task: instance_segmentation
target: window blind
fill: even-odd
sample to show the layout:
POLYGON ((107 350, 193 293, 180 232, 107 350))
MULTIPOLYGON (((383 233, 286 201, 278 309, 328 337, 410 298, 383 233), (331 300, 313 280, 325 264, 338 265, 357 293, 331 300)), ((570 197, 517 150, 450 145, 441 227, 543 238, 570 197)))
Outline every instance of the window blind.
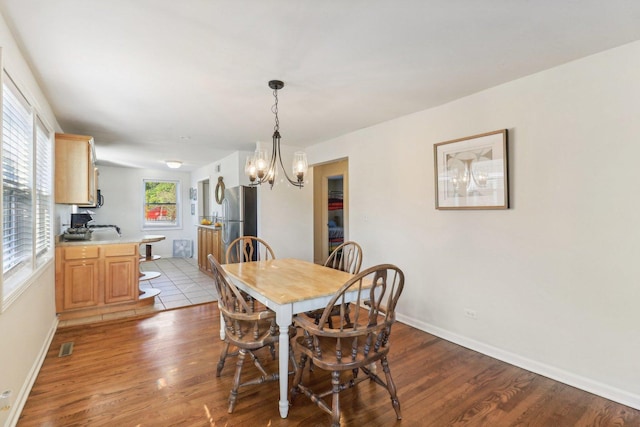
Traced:
POLYGON ((36 235, 35 241, 36 249, 36 264, 40 265, 49 258, 52 252, 51 232, 52 228, 51 220, 52 216, 51 212, 53 199, 52 194, 52 153, 51 134, 38 117, 35 127, 36 141, 35 163, 36 167, 35 178, 36 225, 35 229, 36 235))
POLYGON ((52 220, 53 198, 52 194, 53 180, 53 157, 52 134, 41 120, 37 116, 25 97, 6 72, 2 72, 2 150, 1 154, 2 168, 2 281, 0 285, 0 311, 17 298, 30 283, 36 268, 53 257, 52 220))

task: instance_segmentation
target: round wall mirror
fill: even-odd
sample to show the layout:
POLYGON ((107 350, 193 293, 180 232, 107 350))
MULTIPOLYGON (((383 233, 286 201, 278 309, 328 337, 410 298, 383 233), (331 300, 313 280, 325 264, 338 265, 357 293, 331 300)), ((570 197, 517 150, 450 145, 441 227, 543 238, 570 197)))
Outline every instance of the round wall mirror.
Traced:
POLYGON ((223 177, 219 176, 221 177, 218 177, 218 181, 216 186, 215 189, 215 199, 217 204, 222 204, 224 197, 225 186, 223 181, 223 177))

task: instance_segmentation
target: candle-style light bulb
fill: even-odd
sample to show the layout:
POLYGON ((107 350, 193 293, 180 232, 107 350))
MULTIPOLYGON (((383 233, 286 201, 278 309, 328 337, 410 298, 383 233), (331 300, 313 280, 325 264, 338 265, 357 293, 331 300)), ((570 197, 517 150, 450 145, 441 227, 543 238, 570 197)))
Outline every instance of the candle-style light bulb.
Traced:
POLYGON ((307 162, 306 153, 298 151, 294 153, 293 164, 292 166, 294 177, 295 175, 299 183, 301 183, 308 169, 308 164, 307 162))
POLYGON ((256 180, 257 174, 255 163, 253 156, 247 156, 245 166, 245 174, 248 175, 250 182, 252 183, 256 180))

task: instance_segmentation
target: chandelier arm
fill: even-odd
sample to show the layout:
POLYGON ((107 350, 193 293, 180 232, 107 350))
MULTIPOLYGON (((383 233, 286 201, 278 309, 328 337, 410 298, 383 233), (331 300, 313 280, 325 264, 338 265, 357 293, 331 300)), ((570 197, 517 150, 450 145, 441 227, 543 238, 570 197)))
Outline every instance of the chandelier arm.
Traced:
POLYGON ((277 170, 277 164, 276 160, 277 152, 275 147, 272 143, 272 152, 269 165, 268 173, 266 177, 271 189, 272 189, 275 182, 277 170), (269 182, 269 176, 273 179, 269 182))
MULTIPOLYGON (((293 185, 301 188, 302 187, 302 183, 296 180, 296 181, 292 180, 287 173, 283 163, 282 158, 280 144, 280 138, 278 133, 277 142, 277 152, 280 164, 282 168, 286 178, 289 182, 289 183, 293 185)), ((274 145, 276 145, 276 137, 274 133, 274 145)))

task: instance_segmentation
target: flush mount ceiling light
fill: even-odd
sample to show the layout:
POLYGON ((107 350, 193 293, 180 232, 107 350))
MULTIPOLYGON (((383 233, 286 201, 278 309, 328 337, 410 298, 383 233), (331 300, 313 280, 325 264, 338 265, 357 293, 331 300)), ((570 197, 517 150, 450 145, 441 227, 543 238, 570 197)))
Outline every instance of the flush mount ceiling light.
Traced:
POLYGON ((279 162, 283 170, 285 176, 289 183, 300 188, 304 185, 303 180, 308 168, 307 158, 304 152, 295 152, 292 167, 292 172, 296 179, 292 180, 288 175, 284 166, 282 159, 280 147, 281 136, 279 132, 278 103, 278 96, 277 92, 284 87, 284 82, 277 80, 271 80, 268 84, 273 91, 275 101, 272 107, 272 111, 275 116, 275 121, 274 132, 272 138, 272 151, 270 157, 267 156, 267 151, 258 147, 253 155, 248 157, 245 166, 245 173, 248 175, 251 185, 255 186, 263 183, 268 182, 272 188, 275 181, 276 175, 277 162, 279 162))
POLYGON ((180 168, 182 164, 182 162, 177 160, 166 160, 165 162, 168 167, 174 169, 180 168))

